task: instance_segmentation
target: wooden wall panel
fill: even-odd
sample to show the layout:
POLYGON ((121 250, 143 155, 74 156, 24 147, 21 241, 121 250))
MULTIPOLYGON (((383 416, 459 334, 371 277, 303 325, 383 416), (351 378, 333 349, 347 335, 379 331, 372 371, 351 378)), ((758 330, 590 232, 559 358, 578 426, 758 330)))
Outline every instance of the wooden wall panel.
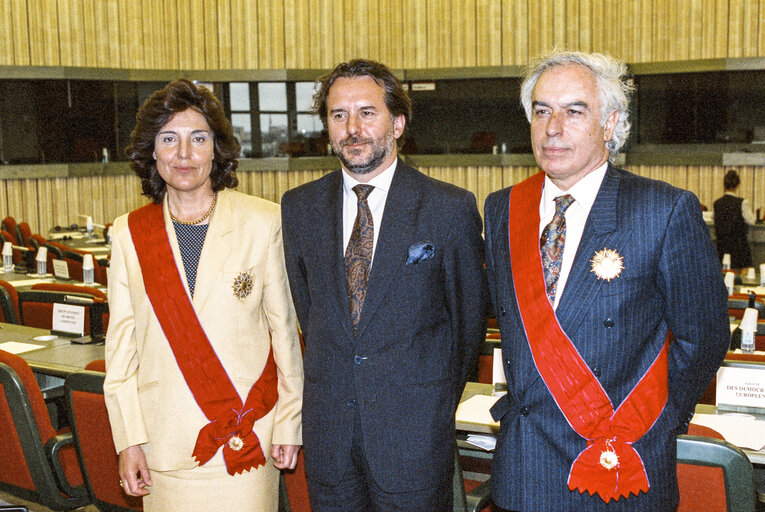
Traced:
POLYGON ((213 69, 328 68, 338 61, 358 57, 376 58, 395 68, 421 68, 526 64, 532 57, 556 47, 589 51, 606 51, 629 62, 650 62, 687 59, 765 56, 765 0, 627 0, 620 2, 605 0, 5 0, 0 3, 0 65, 28 65, 179 69, 213 69))
MULTIPOLYGON (((142 196, 139 180, 133 175, 72 178, 54 178, 22 180, 0 180, 0 219, 11 214, 18 221, 27 221, 34 232, 46 233, 52 226, 83 222, 77 214, 91 215, 96 223, 103 224, 113 221, 116 217, 146 204, 149 199, 142 196)), ((486 198, 491 192, 513 185, 539 171, 536 167, 480 167, 432 167, 420 168, 425 174, 467 189, 474 193, 481 212, 486 198)), ((701 203, 711 209, 713 202, 723 194, 723 178, 729 166, 627 166, 628 170, 642 176, 665 181, 675 186, 695 192, 701 203)), ((237 172, 240 183, 236 190, 278 203, 285 191, 318 178, 330 171, 301 171, 237 172)), ((765 170, 765 166, 735 166, 742 178, 740 194, 750 200, 753 209, 765 208, 765 181, 761 178, 765 170)))

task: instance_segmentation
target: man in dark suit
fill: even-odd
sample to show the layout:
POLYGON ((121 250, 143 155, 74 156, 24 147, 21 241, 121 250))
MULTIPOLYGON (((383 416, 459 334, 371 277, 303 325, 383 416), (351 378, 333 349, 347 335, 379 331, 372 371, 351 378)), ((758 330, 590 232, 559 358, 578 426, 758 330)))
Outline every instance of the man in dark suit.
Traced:
POLYGON ((491 294, 502 337, 502 352, 509 393, 492 407, 492 416, 501 422, 492 473, 493 501, 504 509, 519 511, 590 511, 601 510, 658 511, 675 510, 679 501, 676 477, 676 436, 686 430, 695 405, 725 355, 729 337, 726 296, 720 266, 696 197, 692 193, 617 169, 609 163, 628 136, 628 86, 621 81, 626 67, 606 55, 556 52, 531 67, 521 87, 521 99, 531 124, 532 147, 541 172, 514 186, 489 195, 485 207, 487 266, 491 294))
POLYGON ((282 199, 283 233, 290 286, 306 346, 303 427, 307 479, 313 511, 451 511, 455 409, 484 337, 488 296, 483 260, 480 217, 472 193, 425 176, 397 159, 397 140, 402 136, 411 115, 411 103, 397 78, 384 65, 363 59, 340 64, 320 82, 314 106, 328 130, 331 143, 343 169, 287 192, 282 199))

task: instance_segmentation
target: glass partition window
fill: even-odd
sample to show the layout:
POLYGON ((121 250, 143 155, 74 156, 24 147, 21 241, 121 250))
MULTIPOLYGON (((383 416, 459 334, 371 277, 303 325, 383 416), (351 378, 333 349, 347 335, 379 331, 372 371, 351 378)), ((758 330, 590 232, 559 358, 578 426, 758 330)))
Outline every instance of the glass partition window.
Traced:
POLYGON ((231 113, 231 121, 234 134, 237 138, 241 146, 241 156, 252 156, 253 152, 252 131, 252 123, 250 93, 250 84, 246 82, 233 82, 229 84, 229 102, 231 113))
POLYGON ((261 153, 263 157, 276 156, 283 156, 286 152, 286 146, 289 141, 287 107, 287 87, 285 82, 261 82, 257 84, 258 90, 258 104, 261 144, 261 153))

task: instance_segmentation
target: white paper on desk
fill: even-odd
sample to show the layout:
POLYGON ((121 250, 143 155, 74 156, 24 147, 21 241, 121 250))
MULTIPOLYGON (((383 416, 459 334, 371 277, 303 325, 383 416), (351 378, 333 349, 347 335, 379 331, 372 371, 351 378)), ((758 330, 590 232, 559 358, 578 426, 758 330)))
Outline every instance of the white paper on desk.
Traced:
POLYGON ((8 282, 16 288, 21 287, 30 287, 36 284, 43 283, 50 283, 52 279, 42 278, 32 278, 28 279, 24 279, 10 281, 8 282))
POLYGON ((496 388, 496 384, 500 383, 503 384, 507 383, 503 365, 502 352, 501 348, 494 348, 493 353, 492 383, 496 388))
POLYGON ((722 434, 726 441, 740 447, 755 450, 762 450, 765 446, 765 421, 758 421, 751 415, 736 413, 728 414, 695 414, 690 422, 699 425, 706 426, 713 429, 722 434))
POLYGON ((68 265, 66 261, 57 259, 52 260, 54 274, 57 278, 64 279, 69 279, 68 265))
POLYGON ((466 423, 489 425, 498 427, 499 423, 494 421, 490 414, 489 410, 499 398, 485 395, 476 395, 459 404, 456 413, 456 421, 466 423))
POLYGON ((20 342, 11 341, 0 343, 0 349, 13 354, 19 354, 27 352, 38 349, 45 348, 45 346, 20 342))
POLYGON ((759 296, 761 295, 765 295, 765 287, 746 286, 742 286, 740 287, 741 293, 747 294, 751 291, 755 293, 755 294, 759 296))
POLYGON ((466 442, 472 445, 487 451, 492 451, 496 448, 497 439, 495 435, 481 434, 471 434, 473 433, 467 435, 466 442))

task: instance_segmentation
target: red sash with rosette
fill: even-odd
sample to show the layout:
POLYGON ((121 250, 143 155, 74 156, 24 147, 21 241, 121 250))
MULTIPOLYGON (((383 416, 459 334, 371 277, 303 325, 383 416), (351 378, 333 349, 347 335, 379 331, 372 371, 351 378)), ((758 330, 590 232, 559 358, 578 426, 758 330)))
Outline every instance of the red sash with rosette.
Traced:
POLYGON ((632 445, 648 431, 662 412, 668 396, 668 342, 664 343, 652 365, 616 411, 608 396, 571 341, 561 328, 546 294, 539 244, 539 207, 545 175, 541 172, 512 187, 509 208, 509 239, 512 273, 518 305, 535 365, 561 411, 573 429, 587 441, 587 446, 574 461, 568 479, 568 489, 598 494, 605 502, 648 491, 650 486, 642 459, 632 445))
POLYGON ((232 475, 265 465, 265 458, 259 439, 252 429, 255 421, 266 415, 275 405, 278 397, 276 367, 271 348, 263 373, 251 388, 244 405, 201 326, 183 285, 165 229, 162 205, 149 204, 129 214, 128 223, 142 272, 146 291, 156 316, 170 345, 182 374, 198 405, 210 422, 200 430, 192 455, 201 465, 211 459, 221 445, 228 473, 232 475))

